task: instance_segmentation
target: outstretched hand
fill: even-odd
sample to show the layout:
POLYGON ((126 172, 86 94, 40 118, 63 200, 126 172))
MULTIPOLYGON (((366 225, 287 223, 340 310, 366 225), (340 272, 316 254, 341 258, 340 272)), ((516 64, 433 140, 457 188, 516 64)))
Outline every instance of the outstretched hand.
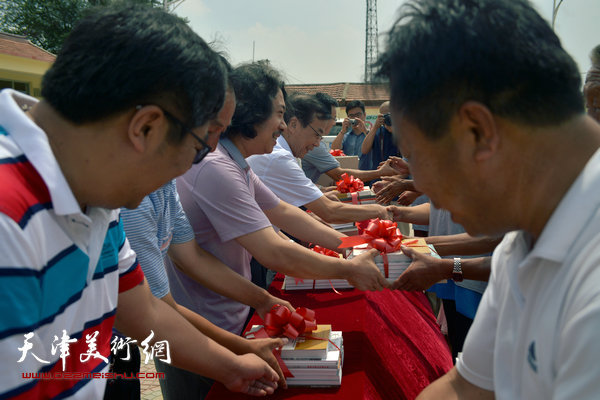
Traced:
POLYGON ((288 342, 288 338, 265 338, 261 339, 252 339, 247 341, 250 348, 250 352, 255 354, 267 362, 271 368, 275 370, 279 377, 278 385, 286 389, 287 385, 283 372, 273 352, 273 350, 282 346, 288 342))
POLYGON ((379 291, 389 287, 389 284, 373 260, 379 253, 376 249, 372 249, 349 260, 348 262, 353 264, 353 267, 351 276, 347 278, 348 282, 357 289, 365 291, 379 291))
POLYGON ((447 273, 444 268, 443 261, 428 255, 420 253, 409 247, 404 246, 400 247, 403 253, 413 260, 408 268, 392 284, 391 288, 394 289, 409 291, 423 291, 429 288, 434 284, 447 277, 447 273))
POLYGON ((268 394, 272 394, 278 386, 277 382, 279 378, 278 374, 263 360, 256 355, 251 353, 237 356, 236 365, 236 369, 228 376, 228 380, 223 382, 227 389, 235 392, 239 392, 254 396, 264 396, 268 394))

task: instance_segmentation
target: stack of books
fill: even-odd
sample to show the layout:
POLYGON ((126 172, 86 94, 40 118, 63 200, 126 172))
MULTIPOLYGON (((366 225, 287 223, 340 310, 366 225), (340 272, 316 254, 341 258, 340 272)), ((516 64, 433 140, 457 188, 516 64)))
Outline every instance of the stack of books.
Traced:
MULTIPOLYGON (((389 282, 395 281, 409 266, 413 261, 400 250, 399 251, 386 254, 388 264, 386 277, 389 282)), ((439 258, 432 245, 428 245, 423 238, 407 238, 402 240, 403 245, 411 247, 417 252, 429 255, 434 257, 439 258)), ((355 246, 348 257, 349 259, 370 250, 365 243, 364 245, 355 246)), ((385 276, 384 256, 380 253, 375 258, 375 263, 385 276)))
MULTIPOLYGON (((298 337, 288 342, 281 350, 281 358, 293 376, 286 378, 288 386, 304 386, 319 387, 340 386, 342 377, 343 355, 343 339, 341 331, 332 331, 331 325, 317 325, 317 330, 298 337), (322 339, 307 339, 306 336, 322 339)), ((261 328, 261 325, 254 325, 246 334, 246 338, 254 338, 253 333, 261 328)))
MULTIPOLYGON (((353 287, 345 280, 341 279, 319 279, 315 280, 307 279, 300 280, 286 275, 284 281, 282 288, 285 290, 299 290, 322 289, 345 289, 353 287)), ((408 256, 404 255, 401 251, 390 253, 387 254, 388 264, 388 270, 387 281, 394 282, 408 267, 412 261, 408 256)), ((402 243, 409 246, 418 252, 439 258, 432 245, 427 245, 423 238, 407 238, 402 240, 402 243)), ((347 258, 351 258, 369 250, 366 244, 353 247, 347 258)), ((376 264, 385 276, 385 270, 383 258, 381 253, 374 258, 376 264)))
POLYGON ((345 234, 349 236, 357 235, 358 233, 358 229, 355 222, 347 222, 349 223, 334 224, 330 224, 331 227, 337 231, 345 234))
MULTIPOLYGON (((362 191, 356 192, 358 197, 358 204, 376 204, 376 197, 375 193, 371 190, 369 186, 365 186, 362 191)), ((339 193, 338 191, 337 196, 340 201, 346 203, 352 203, 352 193, 339 193)))

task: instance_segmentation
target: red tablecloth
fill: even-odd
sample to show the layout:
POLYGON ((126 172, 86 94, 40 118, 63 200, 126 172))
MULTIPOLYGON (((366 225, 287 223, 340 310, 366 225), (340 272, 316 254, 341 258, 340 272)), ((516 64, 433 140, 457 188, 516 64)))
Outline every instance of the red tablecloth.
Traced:
MULTIPOLYGON (((420 293, 385 290, 381 292, 361 292, 357 290, 345 290, 339 295, 330 290, 285 292, 281 290, 283 277, 278 274, 269 291, 274 295, 287 300, 295 307, 304 306, 315 310, 318 323, 332 323, 332 329, 343 331, 345 353, 342 382, 340 388, 290 388, 286 390, 278 389, 269 399, 387 399, 414 399, 423 388, 452 368, 451 354, 437 324, 425 295, 420 293)), ((206 399, 212 400, 233 399, 250 399, 250 396, 231 393, 217 382, 206 399)), ((261 319, 255 314, 249 324, 262 324, 261 319)))

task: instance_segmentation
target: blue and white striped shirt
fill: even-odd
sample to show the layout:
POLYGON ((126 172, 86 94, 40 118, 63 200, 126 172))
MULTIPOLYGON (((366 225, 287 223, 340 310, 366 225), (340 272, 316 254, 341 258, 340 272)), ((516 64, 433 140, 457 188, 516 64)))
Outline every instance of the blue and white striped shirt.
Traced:
POLYGON ((194 239, 194 233, 181 205, 174 180, 172 180, 154 192, 144 198, 137 208, 132 210, 123 208, 120 213, 128 239, 132 247, 137 254, 142 269, 154 296, 161 298, 169 293, 169 283, 164 264, 164 259, 171 243, 184 243, 194 239))

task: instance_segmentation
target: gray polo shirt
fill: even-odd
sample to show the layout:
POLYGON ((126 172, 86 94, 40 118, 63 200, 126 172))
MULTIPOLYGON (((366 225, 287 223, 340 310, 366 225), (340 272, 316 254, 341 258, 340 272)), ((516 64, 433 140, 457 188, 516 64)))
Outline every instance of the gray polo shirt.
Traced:
POLYGON ((306 176, 314 183, 316 183, 322 174, 332 169, 339 167, 340 163, 330 154, 326 143, 321 142, 319 146, 308 152, 302 159, 302 168, 306 176))

